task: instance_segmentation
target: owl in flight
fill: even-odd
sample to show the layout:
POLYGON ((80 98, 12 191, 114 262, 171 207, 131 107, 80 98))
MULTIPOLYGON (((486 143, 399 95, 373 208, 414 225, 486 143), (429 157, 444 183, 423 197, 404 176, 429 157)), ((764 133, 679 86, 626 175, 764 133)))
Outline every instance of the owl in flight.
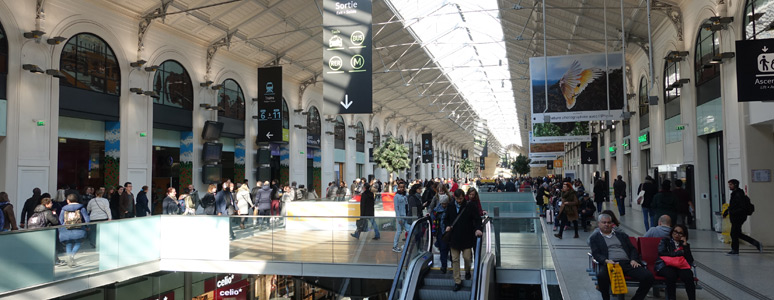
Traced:
POLYGON ((603 74, 602 70, 598 68, 582 69, 578 61, 574 61, 570 67, 559 81, 559 86, 566 101, 567 108, 572 109, 576 103, 576 97, 594 80, 598 78, 603 74))

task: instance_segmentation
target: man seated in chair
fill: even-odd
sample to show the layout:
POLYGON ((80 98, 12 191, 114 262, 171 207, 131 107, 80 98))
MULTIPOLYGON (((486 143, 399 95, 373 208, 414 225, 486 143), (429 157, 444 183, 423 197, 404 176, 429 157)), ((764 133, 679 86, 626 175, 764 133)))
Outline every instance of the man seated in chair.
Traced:
POLYGON ((639 256, 637 250, 631 243, 629 237, 625 233, 612 231, 613 225, 611 216, 606 214, 600 214, 597 218, 597 220, 600 231, 592 234, 589 239, 589 243, 593 258, 598 262, 599 270, 597 275, 599 287, 603 300, 610 300, 610 281, 607 269, 607 264, 620 264, 624 274, 639 282, 639 286, 632 300, 641 300, 645 298, 654 281, 654 278, 651 272, 639 262, 639 256))

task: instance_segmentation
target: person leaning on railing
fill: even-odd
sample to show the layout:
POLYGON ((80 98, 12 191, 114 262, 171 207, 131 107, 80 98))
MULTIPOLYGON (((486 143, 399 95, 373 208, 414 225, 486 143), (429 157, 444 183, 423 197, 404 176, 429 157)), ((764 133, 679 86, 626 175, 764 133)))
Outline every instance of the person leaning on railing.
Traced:
POLYGON ((444 221, 446 225, 445 231, 451 232, 451 238, 449 242, 451 250, 452 260, 453 276, 455 283, 452 291, 457 291, 461 289, 462 285, 462 281, 460 277, 460 254, 462 254, 464 260, 466 272, 465 279, 470 280, 472 273, 472 249, 475 245, 477 236, 482 236, 482 231, 481 218, 475 206, 465 200, 465 193, 461 190, 457 190, 454 195, 455 203, 448 206, 444 221))

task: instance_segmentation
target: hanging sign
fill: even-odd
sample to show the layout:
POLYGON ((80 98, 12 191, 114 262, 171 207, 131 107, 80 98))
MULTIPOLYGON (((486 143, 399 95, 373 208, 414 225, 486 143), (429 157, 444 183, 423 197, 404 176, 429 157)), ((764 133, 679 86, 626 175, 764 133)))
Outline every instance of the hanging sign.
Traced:
POLYGON ((485 170, 485 157, 480 157, 480 170, 485 170))
POLYGON ((279 142, 283 141, 282 113, 282 67, 258 68, 258 133, 256 143, 273 142, 279 142))
MULTIPOLYGON (((761 39, 757 40, 740 40, 736 41, 736 52, 735 57, 736 67, 738 102, 760 101, 769 101, 774 100, 774 39, 761 39)), ((716 59, 724 60, 723 54, 719 54, 716 59)))
POLYGON ((372 7, 371 0, 324 0, 323 5, 323 65, 323 75, 324 83, 323 88, 324 100, 338 107, 337 114, 372 114, 372 71, 371 67, 372 55, 372 7))
POLYGON ((468 150, 462 150, 461 157, 463 159, 468 159, 468 150))
POLYGON ((581 142, 581 164, 598 164, 598 152, 597 137, 592 137, 592 142, 581 142))
POLYGON ((425 163, 433 163, 434 161, 432 142, 432 133, 424 133, 426 134, 422 134, 422 162, 425 163))

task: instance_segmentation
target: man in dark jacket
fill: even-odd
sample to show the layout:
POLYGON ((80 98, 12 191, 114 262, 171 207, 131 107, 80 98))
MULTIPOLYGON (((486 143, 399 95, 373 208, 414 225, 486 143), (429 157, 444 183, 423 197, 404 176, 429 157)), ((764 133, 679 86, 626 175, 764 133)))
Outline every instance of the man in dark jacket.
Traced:
POLYGON ((517 190, 515 183, 514 184, 513 179, 508 179, 507 183, 505 185, 505 191, 508 192, 516 192, 517 190))
POLYGON ((607 187, 602 179, 598 178, 595 182, 593 187, 594 197, 594 201, 597 206, 597 211, 602 211, 602 203, 608 201, 609 192, 607 187))
POLYGON ((453 205, 448 205, 444 221, 444 224, 448 224, 445 229, 445 232, 451 232, 451 237, 450 244, 452 260, 453 276, 455 283, 452 291, 457 291, 461 289, 462 285, 462 281, 460 277, 460 254, 462 254, 464 260, 466 273, 465 278, 468 281, 471 277, 472 249, 476 243, 476 237, 482 236, 482 228, 481 219, 478 213, 477 207, 465 200, 465 195, 464 191, 458 189, 454 195, 455 201, 453 205))
POLYGON ((434 181, 430 180, 425 184, 425 188, 423 193, 422 196, 422 203, 425 209, 426 207, 428 211, 432 211, 435 207, 428 207, 437 193, 436 186, 434 181))
POLYGON ((149 205, 147 195, 148 186, 143 186, 137 196, 136 203, 136 210, 137 208, 136 216, 138 217, 142 217, 146 216, 151 215, 151 210, 150 212, 149 205))
POLYGON ((676 196, 677 200, 677 220, 673 220, 677 224, 688 226, 688 220, 691 215, 691 209, 693 205, 691 197, 688 191, 683 188, 683 181, 677 178, 674 182, 675 187, 672 192, 676 196))
POLYGON ((613 227, 612 216, 605 214, 601 214, 597 217, 598 225, 600 230, 592 234, 589 238, 589 243, 592 255, 598 263, 598 271, 597 276, 599 288, 603 300, 610 300, 610 280, 607 269, 607 264, 619 264, 623 271, 624 275, 631 277, 639 282, 638 288, 631 300, 641 300, 645 298, 654 281, 652 273, 642 265, 636 248, 632 245, 628 236, 622 232, 614 232, 613 227))
POLYGON ((640 191, 645 191, 644 196, 641 205, 645 227, 646 232, 650 227, 656 226, 655 214, 652 213, 650 209, 653 198, 658 191, 658 188, 655 181, 652 177, 648 175, 645 179, 645 182, 641 184, 638 190, 638 195, 640 191))
POLYGON ((616 180, 614 182, 613 186, 614 190, 614 194, 617 204, 620 216, 625 216, 625 208, 626 188, 626 184, 623 180, 621 175, 618 175, 616 180))
POLYGON ((747 218, 748 205, 751 205, 749 198, 745 194, 743 190, 739 188, 739 181, 735 179, 728 180, 728 188, 732 191, 728 209, 724 212, 723 217, 730 216, 731 228, 730 235, 732 240, 731 245, 731 251, 727 253, 730 255, 739 255, 739 238, 751 244, 757 248, 759 252, 762 252, 762 244, 753 238, 741 232, 741 228, 747 218))
POLYGON ((360 213, 361 217, 371 217, 366 220, 362 219, 357 221, 363 225, 357 227, 355 232, 350 235, 353 237, 359 239, 361 232, 366 231, 367 233, 367 225, 363 224, 366 222, 370 222, 371 226, 374 228, 375 234, 373 240, 380 240, 380 233, 377 225, 374 218, 374 210, 375 200, 373 192, 372 192, 369 184, 366 183, 363 185, 364 191, 361 195, 360 208, 360 213))
POLYGON ((32 215, 37 206, 40 205, 41 197, 41 190, 37 187, 33 189, 33 194, 30 198, 25 201, 21 214, 19 226, 21 228, 25 228, 25 224, 32 215))
MULTIPOLYGON (((136 211, 135 206, 134 196, 131 192, 132 188, 132 183, 127 181, 124 185, 124 193, 120 197, 120 218, 129 218, 134 217, 135 211, 136 211)), ((77 198, 80 199, 80 197, 77 198)))

